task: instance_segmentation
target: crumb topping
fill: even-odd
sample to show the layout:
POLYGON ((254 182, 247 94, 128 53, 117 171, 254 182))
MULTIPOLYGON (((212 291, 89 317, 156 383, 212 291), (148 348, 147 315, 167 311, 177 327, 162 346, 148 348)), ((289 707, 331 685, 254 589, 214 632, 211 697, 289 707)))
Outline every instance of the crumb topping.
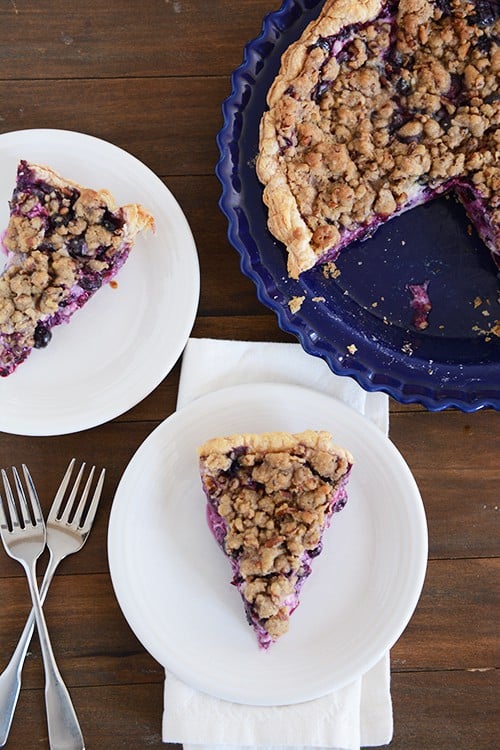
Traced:
POLYGON ((86 260, 97 255, 109 257, 112 252, 118 248, 124 237, 124 217, 115 216, 97 192, 86 189, 79 190, 71 187, 59 188, 31 175, 27 164, 21 168, 21 178, 10 203, 11 217, 3 242, 8 251, 18 254, 28 254, 38 249, 46 253, 65 248, 70 256, 86 260))
POLYGON ((284 442, 281 437, 271 442, 265 434, 261 447, 256 439, 245 445, 238 443, 228 450, 228 441, 212 440, 200 449, 202 481, 209 500, 225 523, 224 549, 229 556, 238 559, 242 595, 260 620, 266 620, 265 629, 274 638, 287 630, 289 612, 297 605, 292 596, 300 579, 304 577, 309 559, 319 553, 322 533, 333 510, 334 494, 341 481, 348 473, 352 460, 348 453, 335 447, 326 433, 322 433, 322 445, 315 444, 309 439, 314 433, 307 432, 303 441, 300 436, 284 442))
POLYGON ((290 311, 294 314, 298 312, 301 308, 303 303, 305 300, 305 295, 295 296, 289 300, 288 304, 290 311))
MULTIPOLYGON (((308 37, 301 48, 295 47, 284 60, 282 71, 270 93, 270 110, 262 120, 258 174, 267 187, 263 196, 268 204, 270 229, 289 246, 308 244, 314 255, 307 257, 306 266, 364 234, 401 209, 453 187, 466 207, 479 201, 483 210, 479 233, 492 250, 499 251, 500 215, 499 185, 500 109, 500 15, 497 3, 477 3, 470 0, 403 0, 381 4, 367 1, 364 5, 383 9, 375 19, 345 27, 337 20, 345 6, 354 7, 344 0, 334 0, 325 4, 325 20, 331 15, 340 33, 308 37)), ((476 209, 470 219, 479 220, 476 209)))
POLYGON ((23 262, 10 265, 0 278, 0 331, 4 334, 21 334, 30 331, 25 340, 29 345, 34 342, 34 327, 39 319, 56 311, 65 292, 76 282, 75 261, 58 251, 50 255, 37 250, 31 251, 23 262))

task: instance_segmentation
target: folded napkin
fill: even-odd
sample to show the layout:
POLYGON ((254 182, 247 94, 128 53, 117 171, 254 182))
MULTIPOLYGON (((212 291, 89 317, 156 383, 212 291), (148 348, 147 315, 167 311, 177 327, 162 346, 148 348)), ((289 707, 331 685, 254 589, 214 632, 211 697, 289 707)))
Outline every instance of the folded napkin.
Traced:
MULTIPOLYGON (((326 748, 333 750, 351 750, 388 744, 392 740, 393 724, 390 690, 390 661, 388 652, 369 672, 343 688, 321 698, 296 705, 269 707, 251 706, 231 703, 195 690, 170 673, 166 673, 162 733, 163 742, 182 743, 185 750, 239 750, 244 747, 257 747, 275 750, 326 748)), ((178 408, 203 395, 224 387, 256 382, 280 382, 304 386, 335 397, 372 419, 384 433, 388 433, 388 397, 381 393, 367 393, 350 378, 334 375, 323 360, 306 354, 299 344, 189 339, 183 355, 177 403, 178 408)))

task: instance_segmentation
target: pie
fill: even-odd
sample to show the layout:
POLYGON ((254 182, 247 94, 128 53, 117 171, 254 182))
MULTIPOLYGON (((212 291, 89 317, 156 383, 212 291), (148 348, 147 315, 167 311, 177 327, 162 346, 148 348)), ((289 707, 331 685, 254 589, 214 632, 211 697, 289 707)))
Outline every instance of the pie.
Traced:
POLYGON ((461 202, 472 224, 500 267, 500 3, 496 0, 407 0, 386 3, 379 0, 326 0, 318 19, 308 25, 300 39, 290 45, 282 57, 280 70, 268 93, 268 108, 261 119, 257 174, 264 186, 263 198, 268 210, 268 225, 272 234, 286 246, 289 276, 295 278, 316 265, 335 260, 341 250, 354 241, 370 237, 380 225, 400 213, 450 191, 461 202))
POLYGON ((117 207, 111 194, 106 190, 95 191, 65 179, 48 167, 28 163, 23 160, 18 165, 16 185, 10 203, 10 221, 2 239, 8 260, 0 278, 0 376, 8 376, 26 359, 33 349, 45 347, 51 339, 51 329, 58 324, 68 322, 73 313, 84 305, 103 284, 112 280, 126 261, 138 232, 154 228, 153 216, 141 206, 134 204, 117 207))
POLYGON ((288 630, 290 616, 298 605, 301 587, 311 572, 312 560, 322 552, 324 531, 329 526, 333 513, 342 509, 347 501, 346 487, 353 460, 348 451, 336 446, 329 432, 308 430, 297 434, 283 432, 251 433, 211 439, 199 448, 199 462, 202 485, 207 498, 207 521, 216 541, 230 561, 233 575, 232 581, 241 595, 248 623, 254 628, 260 648, 266 649, 288 630))

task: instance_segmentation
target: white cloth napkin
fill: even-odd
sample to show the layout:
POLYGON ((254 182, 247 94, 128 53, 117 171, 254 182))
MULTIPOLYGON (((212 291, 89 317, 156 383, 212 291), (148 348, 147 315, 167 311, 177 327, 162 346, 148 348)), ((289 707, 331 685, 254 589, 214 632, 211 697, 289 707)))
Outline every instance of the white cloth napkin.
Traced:
MULTIPOLYGON (((390 660, 388 652, 369 672, 340 690, 318 699, 297 705, 269 707, 248 706, 225 701, 195 690, 170 673, 166 673, 162 733, 163 742, 182 743, 185 750, 238 750, 257 746, 267 750, 282 750, 324 748, 331 750, 351 750, 388 744, 392 740, 393 728, 392 704, 390 693, 390 660)), ((183 356, 177 403, 178 408, 203 395, 224 387, 253 382, 281 382, 301 385, 338 398, 374 421, 384 433, 388 434, 388 397, 381 393, 367 393, 350 378, 334 375, 324 361, 305 353, 299 344, 193 339, 188 340, 183 356)))

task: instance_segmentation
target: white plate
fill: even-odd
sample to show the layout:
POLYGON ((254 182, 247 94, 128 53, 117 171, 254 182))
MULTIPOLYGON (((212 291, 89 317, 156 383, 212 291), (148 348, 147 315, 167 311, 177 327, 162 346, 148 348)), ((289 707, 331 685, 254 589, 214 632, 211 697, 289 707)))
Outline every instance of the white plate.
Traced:
POLYGON ((317 392, 291 385, 257 384, 224 389, 199 398, 164 421, 141 446, 126 469, 116 493, 110 517, 108 547, 111 576, 118 601, 133 631, 153 657, 185 682, 202 691, 235 702, 259 705, 291 704, 319 697, 352 681, 375 664, 400 636, 418 601, 425 574, 427 558, 427 529, 422 502, 415 481, 401 455, 373 423, 338 401, 317 392), (298 431, 308 428, 330 430, 338 443, 352 451, 356 461, 350 480, 348 504, 335 518, 324 539, 324 549, 302 591, 300 605, 291 618, 290 631, 267 651, 260 650, 253 632, 247 624, 239 594, 230 583, 230 564, 214 541, 205 519, 205 501, 197 467, 197 448, 205 439, 235 432, 278 430, 298 431))
POLYGON ((0 135, 0 231, 6 228, 9 216, 8 204, 15 182, 18 161, 22 159, 49 165, 68 179, 96 189, 109 188, 119 205, 135 201, 144 205, 155 217, 156 233, 140 235, 128 260, 117 276, 117 288, 105 285, 67 324, 54 328, 52 340, 46 349, 34 350, 12 375, 0 379, 0 431, 30 435, 64 434, 93 427, 120 415, 146 397, 167 375, 180 355, 193 325, 199 298, 199 266, 194 240, 185 216, 169 190, 151 170, 133 156, 112 144, 85 134, 58 130, 25 130, 0 135))

